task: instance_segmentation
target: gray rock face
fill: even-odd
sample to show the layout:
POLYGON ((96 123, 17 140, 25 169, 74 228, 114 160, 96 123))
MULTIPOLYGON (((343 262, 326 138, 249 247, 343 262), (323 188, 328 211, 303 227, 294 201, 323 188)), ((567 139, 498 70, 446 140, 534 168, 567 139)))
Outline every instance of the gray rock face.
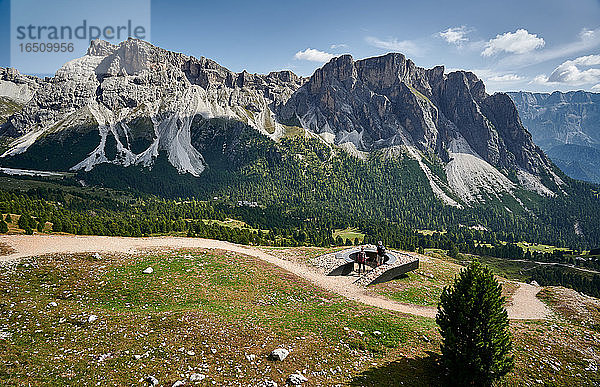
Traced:
POLYGON ((600 182, 600 178, 597 171, 600 170, 599 154, 600 150, 600 94, 581 91, 562 93, 557 91, 551 94, 545 93, 516 92, 508 93, 515 103, 523 123, 532 135, 535 143, 540 146, 563 171, 573 178, 595 182, 600 182))
POLYGON ((273 360, 279 361, 283 361, 289 355, 289 351, 287 349, 281 348, 277 348, 271 352, 270 357, 273 360))
MULTIPOLYGON (((7 106, 8 121, 0 127, 0 158, 18 157, 36 143, 38 150, 76 148, 80 137, 83 144, 72 160, 54 164, 60 169, 88 171, 100 164, 108 163, 125 166, 138 165, 151 168, 161 154, 181 173, 200 175, 206 167, 202 149, 192 146, 192 124, 196 118, 227 118, 247 124, 276 141, 290 131, 312 135, 360 157, 366 152, 382 149, 388 158, 403 153, 417 159, 435 195, 448 204, 457 206, 489 196, 511 195, 517 186, 505 176, 507 170, 516 170, 522 186, 546 195, 554 193, 540 182, 540 175, 553 177, 558 185, 562 182, 552 172, 550 162, 523 127, 513 103, 505 94, 487 95, 483 82, 473 74, 461 71, 445 74, 443 67, 420 68, 401 54, 393 54, 356 61, 349 54, 333 59, 306 80, 288 71, 273 72, 266 75, 232 72, 206 57, 196 58, 158 48, 144 41, 130 39, 117 45, 99 40, 92 41, 85 56, 66 63, 53 77, 45 80, 23 76, 11 69, 0 69, 0 92, 24 105, 7 106), (440 166, 435 174, 423 159, 426 155, 440 166)), ((43 169, 45 165, 27 167, 43 169)))
POLYGON ((592 182, 600 184, 600 148, 571 144, 565 144, 552 147, 546 152, 553 161, 564 173, 573 178, 580 180, 592 182))
POLYGON ((453 139, 464 138, 472 150, 493 166, 503 168, 522 169, 535 174, 550 167, 549 159, 533 144, 531 137, 520 122, 516 108, 508 96, 504 94, 487 95, 483 82, 472 73, 460 71, 445 75, 443 66, 427 70, 416 66, 401 54, 389 54, 384 56, 355 61, 348 55, 335 58, 314 73, 307 83, 300 88, 281 109, 280 115, 284 121, 298 119, 304 127, 331 139, 336 144, 351 142, 357 149, 365 151, 397 145, 413 146, 422 151, 433 151, 447 160, 447 150, 453 139))
POLYGON ((515 103, 523 123, 533 136, 533 140, 544 150, 548 150, 555 146, 565 144, 573 144, 600 148, 600 94, 581 91, 562 93, 557 91, 551 94, 545 93, 515 92, 508 93, 515 103))
POLYGON ((190 126, 194 117, 199 114, 205 118, 226 117, 241 121, 276 139, 284 134, 284 126, 277 122, 274 111, 305 81, 288 71, 257 75, 244 72, 237 75, 205 57, 199 59, 161 49, 143 41, 130 39, 116 46, 104 41, 97 40, 92 42, 85 56, 67 63, 42 87, 38 87, 34 95, 21 110, 11 116, 5 126, 4 134, 17 139, 3 157, 16 155, 26 151, 31 144, 31 138, 43 138, 46 133, 58 133, 74 126, 98 126, 100 142, 87 158, 71 166, 72 170, 89 170, 100 163, 112 163, 127 166, 137 164, 150 167, 159 153, 166 153, 169 162, 181 172, 198 176, 205 168, 203 157, 191 144, 190 126), (141 134, 150 141, 142 150, 134 147, 131 140, 141 134), (116 143, 116 157, 109 158, 106 143, 116 143), (144 118, 148 121, 140 128, 139 121, 144 118))
POLYGON ((298 372, 297 372, 293 374, 291 374, 288 378, 288 383, 292 385, 301 385, 309 380, 305 377, 305 376, 298 372))
POLYGON ((11 68, 0 68, 0 97, 7 97, 13 101, 22 104, 27 103, 32 98, 34 93, 42 86, 45 84, 45 81, 36 77, 20 74, 17 69, 11 68))

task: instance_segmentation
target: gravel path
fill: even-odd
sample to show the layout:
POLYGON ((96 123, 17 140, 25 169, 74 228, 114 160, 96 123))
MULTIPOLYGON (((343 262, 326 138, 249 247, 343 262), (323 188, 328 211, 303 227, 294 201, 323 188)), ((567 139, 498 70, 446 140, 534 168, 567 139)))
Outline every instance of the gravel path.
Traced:
POLYGON ((520 286, 513 295, 511 300, 511 304, 507 307, 507 311, 511 319, 520 319, 524 320, 539 319, 548 319, 552 313, 548 307, 539 298, 535 297, 542 287, 523 283, 516 283, 520 286))
MULTIPOLYGON (((432 318, 436 316, 436 308, 401 303, 380 297, 365 294, 365 289, 352 283, 357 279, 351 276, 345 277, 341 276, 329 277, 313 267, 275 257, 258 249, 221 241, 196 238, 165 237, 135 238, 96 236, 42 235, 5 235, 0 237, 1 242, 11 247, 15 252, 0 257, 0 261, 12 261, 27 257, 57 253, 111 252, 131 254, 153 248, 199 248, 227 250, 255 257, 278 266, 307 280, 315 285, 338 294, 348 299, 372 306, 408 314, 432 318)), ((539 313, 539 306, 536 301, 545 307, 535 296, 536 293, 526 292, 522 295, 518 289, 510 314, 510 318, 530 318, 534 319, 545 318, 548 314, 528 314, 530 305, 534 305, 539 313)))

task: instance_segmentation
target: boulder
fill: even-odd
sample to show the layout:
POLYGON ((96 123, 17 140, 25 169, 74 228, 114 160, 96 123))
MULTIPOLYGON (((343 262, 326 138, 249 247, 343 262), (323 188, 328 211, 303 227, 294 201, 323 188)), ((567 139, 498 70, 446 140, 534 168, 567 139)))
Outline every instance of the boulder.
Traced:
POLYGON ((145 274, 152 274, 154 270, 153 269, 152 267, 150 267, 146 268, 143 272, 145 274))
POLYGON ((273 360, 279 361, 283 361, 289 354, 289 351, 286 349, 282 348, 278 348, 274 350, 273 350, 270 355, 269 357, 273 360))
POLYGON ((308 380, 305 376, 298 372, 295 373, 290 375, 288 379, 289 384, 294 385, 300 385, 308 381, 308 380))

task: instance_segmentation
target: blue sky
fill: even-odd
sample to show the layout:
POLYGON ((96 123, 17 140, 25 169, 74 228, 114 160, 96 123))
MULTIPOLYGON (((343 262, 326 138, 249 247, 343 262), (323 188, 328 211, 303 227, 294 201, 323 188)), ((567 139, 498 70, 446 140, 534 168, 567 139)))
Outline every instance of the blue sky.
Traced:
MULTIPOLYGON (((349 1, 181 1, 151 0, 151 42, 157 46, 195 56, 206 56, 233 70, 263 73, 287 68, 306 77, 332 56, 350 52, 357 59, 395 51, 404 53, 419 66, 428 67, 443 64, 448 69, 472 70, 485 81, 489 91, 527 90, 540 91, 585 89, 600 92, 600 0, 543 1, 531 0, 477 1, 349 1)), ((10 66, 10 0, 0 0, 0 66, 10 66)), ((95 2, 101 9, 106 2, 95 2)), ((69 9, 59 11, 68 15, 69 9)))

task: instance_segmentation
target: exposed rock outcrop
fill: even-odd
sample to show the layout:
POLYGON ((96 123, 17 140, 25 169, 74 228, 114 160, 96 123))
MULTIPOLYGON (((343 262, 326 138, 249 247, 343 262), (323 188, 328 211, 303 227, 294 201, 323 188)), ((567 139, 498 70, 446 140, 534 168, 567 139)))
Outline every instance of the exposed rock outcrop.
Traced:
MULTIPOLYGON (((161 154, 181 173, 200 175, 207 166, 200 148, 193 146, 192 127, 196 119, 226 118, 247 124, 276 141, 291 129, 313 135, 356 155, 382 149, 389 158, 401 151, 417 160, 435 195, 448 204, 457 205, 511 194, 519 185, 550 196, 554 192, 541 184, 540 176, 550 176, 559 185, 561 180, 553 174, 550 162, 523 127, 514 104, 506 94, 487 95, 483 82, 470 72, 459 71, 445 74, 442 66, 424 70, 398 53, 355 61, 349 54, 335 58, 320 68, 307 80, 287 71, 273 72, 266 75, 233 72, 206 57, 196 58, 162 49, 140 40, 130 39, 117 45, 98 40, 92 42, 85 56, 68 62, 51 78, 44 80, 23 76, 11 69, 0 70, 0 90, 24 106, 13 111, 0 132, 8 148, 1 156, 5 158, 18 157, 32 147, 38 152, 58 146, 69 151, 73 158, 52 164, 55 168, 88 171, 100 164, 110 163, 124 166, 139 165, 151 168, 161 154), (528 184, 518 183, 507 178, 508 171, 516 171, 528 184)), ((31 168, 51 168, 48 164, 31 168)))
POLYGON ((281 110, 280 114, 283 120, 291 120, 296 116, 304 126, 337 144, 351 142, 357 149, 366 151, 396 145, 414 146, 420 151, 433 151, 443 158, 447 158, 448 145, 456 138, 464 138, 476 154, 495 167, 526 170, 534 174, 549 168, 550 162, 534 143, 520 121, 515 106, 506 94, 486 95, 484 83, 472 73, 461 71, 444 74, 443 66, 427 70, 416 66, 401 54, 389 54, 384 56, 355 61, 348 55, 335 58, 314 73, 307 83, 294 94, 281 110))
POLYGON ((283 135, 284 127, 276 121, 274 111, 303 83, 302 79, 287 71, 271 73, 267 75, 255 75, 244 72, 236 74, 206 58, 198 59, 159 48, 141 40, 129 39, 116 46, 104 41, 96 40, 92 42, 85 56, 66 63, 47 84, 40 88, 21 110, 9 118, 4 132, 17 139, 3 156, 16 155, 25 151, 35 141, 49 132, 56 133, 75 121, 81 124, 86 122, 99 126, 100 144, 83 160, 71 166, 73 170, 88 170, 101 163, 114 163, 125 166, 139 164, 149 167, 160 153, 165 152, 170 163, 182 173, 201 174, 205 167, 203 157, 191 144, 190 126, 193 119, 198 114, 206 118, 227 117, 242 121, 275 139, 283 135), (130 139, 140 130, 132 130, 131 125, 137 124, 143 116, 151 119, 142 129, 151 141, 144 149, 133 149, 130 139), (116 156, 108 158, 106 146, 116 142, 116 156))

